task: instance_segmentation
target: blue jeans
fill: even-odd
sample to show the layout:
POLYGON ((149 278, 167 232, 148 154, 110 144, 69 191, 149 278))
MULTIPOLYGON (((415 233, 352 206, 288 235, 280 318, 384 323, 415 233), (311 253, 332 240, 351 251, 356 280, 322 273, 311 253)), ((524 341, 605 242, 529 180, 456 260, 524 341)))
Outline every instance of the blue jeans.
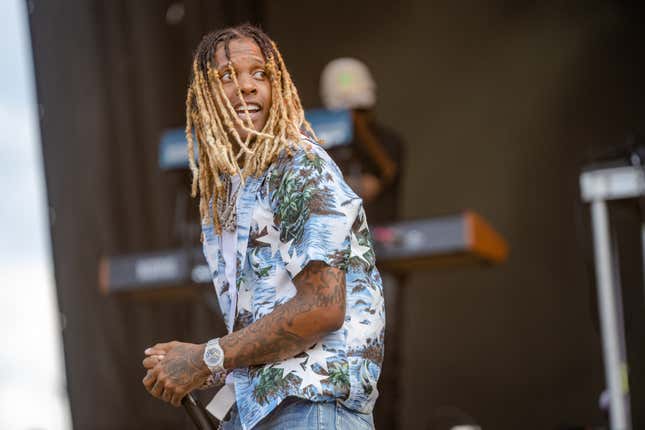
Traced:
MULTIPOLYGON (((266 417, 255 426, 253 430, 285 429, 294 430, 374 430, 373 414, 365 414, 348 409, 339 402, 316 402, 289 396, 266 417)), ((236 407, 232 408, 229 420, 222 422, 222 430, 243 430, 236 407)))

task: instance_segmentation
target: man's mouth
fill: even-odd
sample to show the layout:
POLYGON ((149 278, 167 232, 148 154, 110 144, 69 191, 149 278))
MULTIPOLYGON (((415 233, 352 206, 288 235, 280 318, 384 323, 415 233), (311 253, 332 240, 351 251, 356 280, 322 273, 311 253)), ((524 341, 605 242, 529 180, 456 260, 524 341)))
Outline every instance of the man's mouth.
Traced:
POLYGON ((235 107, 235 111, 242 120, 245 120, 247 117, 247 111, 253 121, 259 114, 261 110, 261 106, 257 104, 253 103, 247 103, 245 109, 245 106, 241 104, 235 107))

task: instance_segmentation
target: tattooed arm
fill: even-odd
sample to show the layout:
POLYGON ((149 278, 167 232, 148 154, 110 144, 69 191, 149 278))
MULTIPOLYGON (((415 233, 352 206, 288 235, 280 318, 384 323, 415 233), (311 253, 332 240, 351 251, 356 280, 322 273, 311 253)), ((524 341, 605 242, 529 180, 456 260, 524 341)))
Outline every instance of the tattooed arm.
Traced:
MULTIPOLYGON (((330 332, 342 327, 345 315, 345 272, 319 261, 312 261, 294 278, 297 294, 287 302, 278 306, 269 314, 242 329, 221 338, 220 343, 225 357, 224 368, 229 369, 243 367, 277 361, 295 356, 308 348, 330 332)), ((201 386, 210 374, 202 358, 206 346, 176 342, 158 344, 146 350, 147 357, 144 361, 144 366, 149 369, 143 383, 147 390, 154 396, 178 406, 184 395, 201 386)))
POLYGON ((232 333, 220 339, 220 345, 223 349, 225 358, 224 367, 228 369, 243 367, 277 361, 295 356, 308 348, 330 332, 338 329, 342 326, 345 316, 345 271, 331 267, 320 261, 312 261, 293 279, 298 293, 287 302, 277 307, 269 314, 240 330, 232 333))

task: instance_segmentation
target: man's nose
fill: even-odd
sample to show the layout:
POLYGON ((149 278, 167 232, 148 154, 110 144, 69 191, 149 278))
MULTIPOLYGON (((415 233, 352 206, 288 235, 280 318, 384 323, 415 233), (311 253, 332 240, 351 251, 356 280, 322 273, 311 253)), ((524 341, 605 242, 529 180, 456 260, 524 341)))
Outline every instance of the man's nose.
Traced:
POLYGON ((240 89, 243 95, 251 95, 257 93, 257 88, 253 79, 247 74, 243 74, 238 78, 238 82, 240 86, 240 89))

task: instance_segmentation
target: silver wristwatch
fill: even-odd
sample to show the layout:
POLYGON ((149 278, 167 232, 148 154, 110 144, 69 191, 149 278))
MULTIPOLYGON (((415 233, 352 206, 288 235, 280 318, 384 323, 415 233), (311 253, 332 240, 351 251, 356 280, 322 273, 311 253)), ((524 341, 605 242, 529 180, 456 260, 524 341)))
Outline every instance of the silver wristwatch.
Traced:
POLYGON ((203 360, 212 373, 220 372, 224 370, 224 353, 219 343, 219 338, 215 338, 207 342, 204 352, 203 356, 203 360))

